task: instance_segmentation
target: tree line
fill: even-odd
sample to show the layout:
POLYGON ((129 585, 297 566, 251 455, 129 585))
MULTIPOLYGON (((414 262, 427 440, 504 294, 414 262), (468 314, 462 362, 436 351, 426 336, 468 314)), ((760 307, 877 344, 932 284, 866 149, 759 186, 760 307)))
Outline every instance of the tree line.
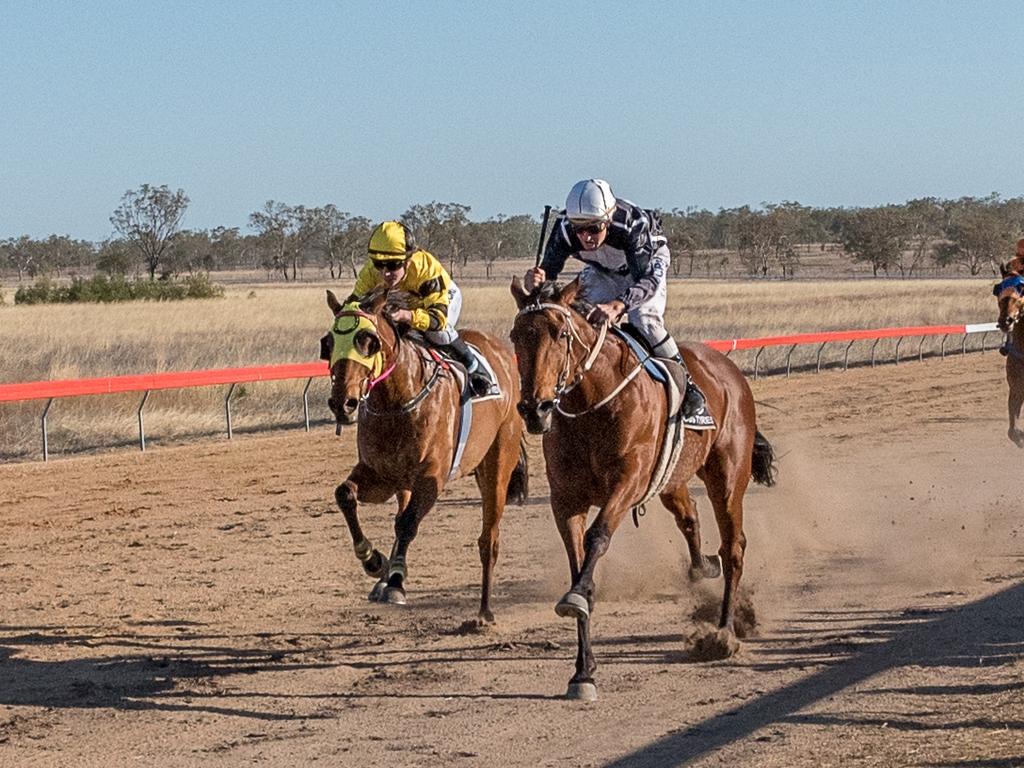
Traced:
MULTIPOLYGON (((997 266, 1012 254, 1014 243, 1024 230, 1024 197, 1005 199, 994 192, 987 196, 955 199, 921 198, 898 204, 856 208, 815 208, 795 202, 772 203, 711 211, 694 207, 657 212, 673 253, 672 268, 675 275, 718 277, 740 274, 757 277, 796 277, 812 249, 837 248, 848 260, 869 265, 873 275, 912 277, 936 267, 973 276, 998 272, 997 266)), ((269 277, 294 282, 309 268, 327 272, 333 278, 356 274, 366 255, 366 245, 375 221, 343 211, 333 204, 313 207, 270 201, 249 215, 247 232, 233 226, 194 231, 180 227, 190 201, 182 189, 144 185, 126 192, 110 219, 114 232, 106 241, 95 243, 56 234, 37 239, 24 235, 0 240, 0 267, 18 279, 98 273, 114 276, 147 276, 151 280, 227 270, 264 270, 269 277)), ((453 272, 471 262, 483 264, 489 278, 497 261, 532 257, 540 234, 540 218, 524 214, 471 221, 469 205, 435 202, 413 205, 399 216, 414 232, 419 245, 445 261, 453 272)))

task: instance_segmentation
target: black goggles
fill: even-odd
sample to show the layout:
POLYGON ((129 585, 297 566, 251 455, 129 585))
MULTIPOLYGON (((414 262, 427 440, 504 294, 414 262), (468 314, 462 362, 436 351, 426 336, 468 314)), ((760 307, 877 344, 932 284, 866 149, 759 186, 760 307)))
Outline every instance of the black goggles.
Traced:
POLYGON ((397 271, 405 266, 405 259, 383 259, 371 258, 372 265, 378 270, 392 272, 397 271))
POLYGON ((591 222, 586 222, 572 223, 573 230, 578 234, 587 234, 596 235, 603 231, 607 226, 607 222, 601 221, 593 221, 591 222))

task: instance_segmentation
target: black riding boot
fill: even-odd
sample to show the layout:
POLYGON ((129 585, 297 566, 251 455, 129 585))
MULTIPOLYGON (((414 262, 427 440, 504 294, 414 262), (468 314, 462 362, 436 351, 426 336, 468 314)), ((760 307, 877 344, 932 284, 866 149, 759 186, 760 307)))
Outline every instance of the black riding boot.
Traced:
POLYGON ((462 338, 458 337, 448 345, 454 356, 466 369, 469 387, 475 396, 480 397, 489 393, 492 386, 491 380, 485 369, 479 363, 476 357, 462 338))
POLYGON ((676 354, 671 360, 676 363, 682 368, 683 376, 685 380, 685 391, 683 396, 682 409, 684 420, 691 419, 701 413, 705 408, 705 397, 699 388, 689 375, 688 370, 681 354, 676 354))

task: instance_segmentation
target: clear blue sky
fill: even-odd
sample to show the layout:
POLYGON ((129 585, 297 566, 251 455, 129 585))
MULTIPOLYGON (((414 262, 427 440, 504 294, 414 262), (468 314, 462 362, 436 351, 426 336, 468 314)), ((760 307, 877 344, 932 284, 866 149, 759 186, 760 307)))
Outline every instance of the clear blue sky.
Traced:
POLYGON ((578 178, 604 176, 619 195, 648 207, 725 207, 791 199, 815 206, 873 205, 924 196, 1024 195, 1024 7, 1018 2, 508 2, 84 2, 0 0, 0 237, 60 233, 98 241, 110 235, 109 216, 126 190, 147 183, 185 189, 191 200, 185 227, 247 226, 247 215, 268 200, 313 206, 329 203, 376 220, 396 216, 412 204, 435 200, 470 205, 472 218, 540 211, 545 203, 558 204, 578 178))

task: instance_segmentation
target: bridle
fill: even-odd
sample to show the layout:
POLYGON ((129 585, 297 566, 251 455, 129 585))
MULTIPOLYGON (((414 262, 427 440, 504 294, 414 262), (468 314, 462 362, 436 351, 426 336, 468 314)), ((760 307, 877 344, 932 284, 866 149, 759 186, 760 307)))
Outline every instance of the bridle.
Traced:
POLYGON ((522 307, 517 316, 548 310, 553 310, 562 316, 563 324, 559 337, 565 339, 566 346, 563 366, 557 380, 553 402, 555 409, 562 415, 568 418, 576 418, 604 406, 620 393, 638 374, 645 364, 644 359, 603 399, 579 412, 569 412, 563 409, 560 403, 563 396, 575 389, 591 369, 598 356, 606 338, 609 325, 607 321, 601 323, 595 343, 591 347, 582 337, 572 321, 573 314, 569 309, 560 304, 537 301, 522 307), (574 344, 579 345, 585 352, 585 358, 581 353, 580 358, 574 358, 574 344))
MULTIPOLYGON (((379 375, 374 376, 372 370, 360 382, 360 408, 369 415, 407 414, 415 410, 431 392, 439 379, 444 365, 428 354, 424 357, 433 363, 432 375, 418 393, 411 399, 394 409, 374 410, 369 406, 369 397, 373 388, 384 381, 396 370, 398 359, 403 342, 399 333, 395 332, 395 343, 385 352, 383 338, 381 334, 377 316, 361 310, 342 310, 334 318, 346 316, 360 317, 367 320, 373 327, 382 348, 378 354, 384 355, 384 361, 390 360, 379 375)), ((332 368, 331 375, 332 384, 335 383, 335 375, 332 368)))

